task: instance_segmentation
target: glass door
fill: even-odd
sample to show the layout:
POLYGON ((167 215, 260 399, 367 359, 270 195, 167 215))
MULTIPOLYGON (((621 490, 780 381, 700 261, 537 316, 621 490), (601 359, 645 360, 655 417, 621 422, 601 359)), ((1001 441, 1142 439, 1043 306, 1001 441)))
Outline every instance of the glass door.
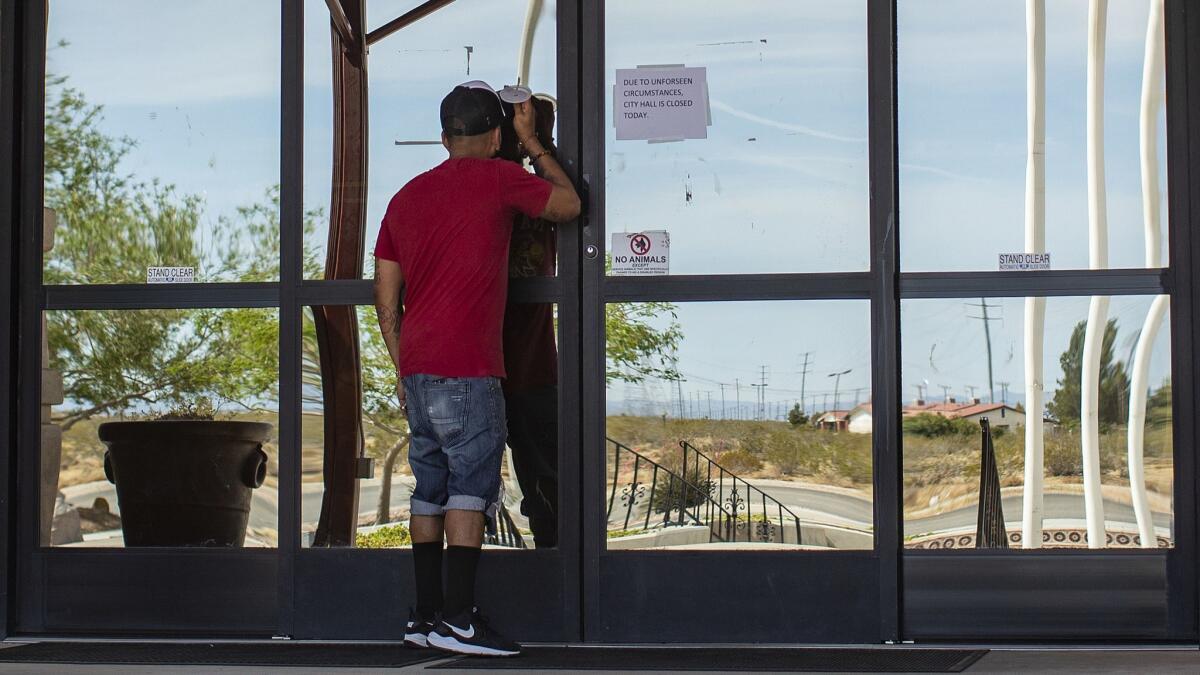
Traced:
MULTIPOLYGON (((452 86, 468 80, 484 80, 498 90, 519 80, 538 94, 559 159, 572 172, 577 165, 578 105, 575 92, 573 3, 494 0, 463 2, 307 2, 304 48, 305 100, 304 243, 296 325, 301 379, 292 499, 293 635, 299 638, 399 639, 413 597, 408 515, 414 479, 407 460, 408 426, 394 399, 395 372, 378 328, 371 294, 375 245, 387 203, 407 181, 445 160, 437 106, 452 86)), ((523 221, 516 226, 510 254, 510 298, 505 321, 506 399, 510 435, 502 472, 502 504, 487 534, 478 583, 479 602, 498 629, 520 641, 563 641, 579 639, 577 578, 578 554, 577 501, 570 486, 577 482, 578 338, 577 254, 579 234, 575 226, 523 221)), ((514 138, 502 158, 521 162, 514 138)))
POLYGON ((745 3, 609 0, 586 10, 584 25, 604 26, 602 33, 585 35, 583 89, 585 178, 591 194, 583 241, 584 576, 585 634, 590 641, 875 642, 889 638, 887 616, 895 607, 895 533, 895 463, 887 430, 889 398, 889 311, 894 311, 893 260, 871 253, 888 244, 890 156, 889 88, 890 12, 882 3, 765 2, 745 3))

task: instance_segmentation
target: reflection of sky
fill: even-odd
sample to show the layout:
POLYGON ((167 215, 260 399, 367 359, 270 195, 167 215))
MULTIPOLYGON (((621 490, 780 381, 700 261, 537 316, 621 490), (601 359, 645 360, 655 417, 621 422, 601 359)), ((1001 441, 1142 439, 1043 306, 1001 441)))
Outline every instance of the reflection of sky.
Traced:
MULTIPOLYGON (((605 71, 659 62, 706 66, 713 103, 708 140, 672 144, 616 143, 607 119, 609 230, 666 229, 672 232, 673 273, 863 270, 867 267, 865 2, 763 1, 748 3, 609 0, 605 71)), ((181 3, 52 1, 50 40, 67 39, 72 45, 51 51, 49 67, 105 107, 104 129, 139 141, 126 166, 144 178, 155 176, 208 199, 208 219, 259 198, 279 177, 279 3, 214 0, 181 3)), ((1022 250, 1025 122, 1024 6, 1017 2, 979 4, 902 0, 899 15, 901 210, 901 255, 905 270, 995 269, 996 253, 1022 250)), ((368 241, 372 244, 386 201, 407 179, 441 160, 440 147, 396 147, 393 141, 437 138, 436 103, 451 84, 467 79, 465 46, 472 46, 470 75, 499 85, 512 81, 525 0, 471 0, 457 3, 371 47, 368 241)), ((765 362, 778 390, 799 391, 797 355, 813 351, 817 381, 833 370, 855 367, 842 381, 844 391, 868 385, 866 313, 850 302, 834 313, 812 310, 808 329, 773 330, 760 323, 741 352, 719 340, 730 328, 723 305, 682 307, 684 371, 706 371, 730 363, 717 381, 752 375, 765 362)), ((1084 130, 1086 2, 1047 2, 1047 240, 1056 268, 1084 267, 1087 259, 1084 130)), ((1111 264, 1138 267, 1143 259, 1138 171, 1137 125, 1146 1, 1110 3, 1106 76, 1106 148, 1111 264)), ((981 326, 958 300, 904 303, 906 399, 914 395, 913 380, 964 388, 986 385, 981 326)), ((305 0, 305 204, 310 208, 328 206, 331 147, 329 36, 324 1, 305 0)), ((992 322, 997 379, 1021 390, 1021 302, 1004 302, 1004 322, 992 322)), ((1071 326, 1084 316, 1083 301, 1051 300, 1047 332, 1047 386, 1052 388, 1071 326)), ((547 2, 535 49, 531 82, 536 90, 554 91, 553 2, 547 2)), ((1112 311, 1121 318, 1121 343, 1139 328, 1149 299, 1116 299, 1112 311)), ((372 28, 413 6, 409 0, 367 2, 372 28)), ((1167 371, 1165 329, 1151 379, 1157 383, 1167 371)))

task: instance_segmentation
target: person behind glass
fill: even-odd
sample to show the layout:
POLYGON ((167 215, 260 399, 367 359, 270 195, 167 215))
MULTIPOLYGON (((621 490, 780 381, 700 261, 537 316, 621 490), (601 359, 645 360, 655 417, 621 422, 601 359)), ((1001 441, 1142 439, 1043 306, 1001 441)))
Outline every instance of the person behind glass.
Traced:
MULTIPOLYGON (((509 431, 507 444, 511 450, 516 477, 522 493, 521 513, 527 517, 536 548, 552 548, 558 544, 558 424, 557 355, 553 303, 508 303, 504 317, 503 338, 506 378, 503 383, 509 431)), ((509 255, 509 278, 519 278, 556 275, 556 235, 553 221, 519 214, 515 217, 509 255)), ((555 113, 553 102, 535 96, 531 100, 536 112, 536 139, 553 155, 556 150, 553 140, 555 113)), ((523 160, 522 143, 510 117, 506 117, 502 130, 500 158, 521 164, 523 160)))
POLYGON ((501 333, 507 291, 509 243, 516 214, 558 222, 573 220, 580 212, 580 198, 561 167, 535 137, 535 111, 528 102, 515 106, 513 124, 541 178, 514 163, 493 158, 500 147, 503 110, 498 94, 484 82, 472 81, 455 87, 441 102, 442 141, 450 158, 408 182, 389 202, 376 246, 375 304, 380 329, 398 372, 397 396, 407 415, 411 436, 409 459, 416 483, 409 507, 417 599, 405 631, 405 644, 469 654, 517 655, 521 647, 490 628, 475 606, 475 579, 486 518, 494 514, 500 486, 500 464, 507 434, 505 408, 500 382, 505 375, 501 333), (445 586, 443 592, 443 539, 445 547, 445 586))

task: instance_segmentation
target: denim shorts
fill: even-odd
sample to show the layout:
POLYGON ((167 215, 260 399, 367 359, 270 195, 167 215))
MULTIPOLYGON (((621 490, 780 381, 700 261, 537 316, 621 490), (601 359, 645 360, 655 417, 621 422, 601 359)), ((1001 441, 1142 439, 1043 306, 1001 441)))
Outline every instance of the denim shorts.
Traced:
POLYGON ((441 516, 448 510, 484 511, 489 517, 494 515, 500 488, 500 470, 507 433, 504 400, 499 379, 494 377, 451 378, 420 374, 403 377, 411 435, 409 458, 416 484, 411 501, 411 515, 441 516))

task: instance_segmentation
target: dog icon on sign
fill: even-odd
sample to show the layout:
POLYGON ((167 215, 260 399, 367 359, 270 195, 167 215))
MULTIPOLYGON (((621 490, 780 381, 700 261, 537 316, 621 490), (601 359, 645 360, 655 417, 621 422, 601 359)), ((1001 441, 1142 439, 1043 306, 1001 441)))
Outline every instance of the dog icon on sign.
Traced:
POLYGON ((645 255, 650 251, 651 247, 650 238, 643 234, 637 234, 630 239, 630 250, 636 255, 645 255))

